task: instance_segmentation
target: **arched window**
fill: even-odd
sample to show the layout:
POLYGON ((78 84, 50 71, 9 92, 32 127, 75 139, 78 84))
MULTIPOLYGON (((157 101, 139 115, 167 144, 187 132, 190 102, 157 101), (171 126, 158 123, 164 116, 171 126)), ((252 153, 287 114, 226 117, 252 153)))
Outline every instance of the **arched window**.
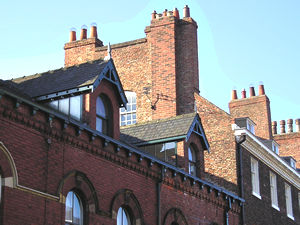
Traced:
POLYGON ((109 108, 108 99, 103 96, 98 96, 96 102, 96 130, 101 132, 105 134, 108 134, 109 126, 109 108))
POLYGON ((120 122, 121 126, 126 125, 134 124, 137 122, 136 115, 136 92, 126 91, 125 94, 128 101, 128 102, 126 105, 126 110, 125 107, 124 107, 120 109, 120 122))
POLYGON ((196 156, 195 151, 191 145, 188 149, 188 160, 189 174, 196 176, 196 156))
POLYGON ((82 203, 79 197, 75 192, 71 191, 67 194, 65 206, 66 204, 65 211, 65 224, 68 225, 82 225, 83 223, 83 210, 82 203))
POLYGON ((118 211, 117 218, 117 225, 131 225, 130 217, 127 211, 127 210, 122 207, 120 207, 118 211))

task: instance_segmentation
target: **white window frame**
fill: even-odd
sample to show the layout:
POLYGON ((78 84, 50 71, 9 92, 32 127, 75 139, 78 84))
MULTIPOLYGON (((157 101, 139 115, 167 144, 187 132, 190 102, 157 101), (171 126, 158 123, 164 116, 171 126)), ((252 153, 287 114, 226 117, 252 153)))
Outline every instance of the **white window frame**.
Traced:
POLYGON ((278 156, 279 154, 279 148, 278 144, 276 144, 273 140, 272 144, 272 148, 273 152, 275 152, 278 156))
POLYGON ((258 198, 261 199, 260 191, 259 174, 259 166, 258 161, 251 157, 251 173, 252 189, 252 194, 258 198))
POLYGON ((128 102, 126 106, 127 109, 124 107, 120 109, 120 125, 122 126, 127 125, 131 125, 137 123, 137 96, 135 92, 129 91, 125 91, 126 98, 129 100, 128 102), (124 119, 126 120, 122 120, 122 117, 126 118, 124 119), (129 117, 130 117, 130 119, 126 119, 129 117), (128 99, 132 99, 130 100, 128 99), (135 102, 134 100, 135 98, 135 102), (134 108, 136 109, 133 109, 134 108))
POLYGON ((251 120, 247 119, 246 123, 247 127, 248 130, 253 134, 255 134, 255 125, 251 120))
POLYGON ((77 120, 81 120, 82 116, 82 111, 83 99, 82 95, 77 95, 79 96, 74 96, 57 100, 52 101, 48 103, 50 107, 72 118, 77 120), (78 105, 74 104, 77 101, 79 101, 79 107, 78 109, 78 105), (79 112, 76 111, 79 110, 79 112))
POLYGON ((270 187, 271 201, 272 207, 279 211, 280 211, 278 204, 278 199, 277 182, 277 178, 275 173, 274 175, 274 173, 270 171, 270 187))
POLYGON ((292 201, 291 189, 290 184, 289 186, 286 182, 285 185, 285 193, 286 205, 286 209, 287 215, 290 219, 294 220, 293 212, 292 201))

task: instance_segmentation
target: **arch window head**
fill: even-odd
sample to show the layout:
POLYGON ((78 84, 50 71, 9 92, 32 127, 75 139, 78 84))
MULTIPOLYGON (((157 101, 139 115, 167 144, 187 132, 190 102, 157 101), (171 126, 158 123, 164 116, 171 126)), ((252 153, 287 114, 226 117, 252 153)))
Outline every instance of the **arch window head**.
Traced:
POLYGON ((110 112, 109 107, 109 100, 104 96, 98 96, 96 100, 96 130, 101 132, 105 134, 108 134, 109 128, 109 119, 110 121, 109 112, 110 112))
POLYGON ((82 225, 83 223, 83 210, 82 203, 79 197, 75 192, 71 191, 67 194, 65 206, 65 224, 68 225, 82 225))
POLYGON ((118 211, 117 218, 117 225, 131 225, 130 216, 125 208, 121 207, 120 207, 118 211))
POLYGON ((191 145, 188 149, 188 164, 189 174, 196 176, 196 156, 195 151, 191 145))
POLYGON ((134 124, 137 122, 136 115, 136 92, 126 91, 125 94, 128 101, 128 102, 126 105, 127 110, 125 107, 124 107, 120 109, 120 120, 121 126, 126 125, 134 124))

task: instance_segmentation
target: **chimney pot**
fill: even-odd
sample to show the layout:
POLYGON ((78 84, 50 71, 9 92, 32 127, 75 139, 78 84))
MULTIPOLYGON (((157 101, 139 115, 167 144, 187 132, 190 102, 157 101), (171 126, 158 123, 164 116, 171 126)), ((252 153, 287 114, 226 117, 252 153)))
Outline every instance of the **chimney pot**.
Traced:
POLYGON ((83 25, 81 28, 80 40, 87 39, 87 29, 86 25, 83 25))
POLYGON ((300 119, 298 118, 299 119, 295 119, 296 127, 296 132, 300 132, 300 119))
POLYGON ((244 88, 241 93, 241 98, 246 98, 246 90, 244 88))
POLYGON ((179 12, 177 8, 174 8, 173 12, 174 18, 175 16, 178 20, 179 18, 179 12))
POLYGON ((97 38, 97 27, 95 23, 91 24, 90 38, 97 38))
POLYGON ((183 10, 183 17, 190 17, 190 10, 188 6, 189 5, 186 5, 183 10))
POLYGON ((281 133, 283 133, 281 134, 286 133, 285 128, 285 120, 281 120, 280 123, 281 133))
POLYGON ((232 100, 236 100, 237 98, 237 91, 236 90, 232 90, 232 100))
POLYGON ((287 122, 288 131, 287 129, 288 133, 294 132, 293 131, 293 119, 288 119, 287 122))
POLYGON ((277 134, 277 121, 273 121, 272 124, 272 129, 273 135, 277 134))
POLYGON ((256 96, 255 95, 255 91, 254 87, 251 86, 249 89, 249 93, 250 97, 256 96))
POLYGON ((259 86, 259 95, 265 95, 264 85, 262 84, 260 85, 259 86))
POLYGON ((156 14, 157 14, 155 10, 154 10, 152 14, 151 13, 152 18, 151 16, 152 20, 156 19, 156 14))
POLYGON ((164 18, 166 15, 167 17, 167 9, 165 9, 163 13, 164 18))
POLYGON ((70 33, 70 42, 76 41, 76 29, 75 28, 71 28, 70 33))

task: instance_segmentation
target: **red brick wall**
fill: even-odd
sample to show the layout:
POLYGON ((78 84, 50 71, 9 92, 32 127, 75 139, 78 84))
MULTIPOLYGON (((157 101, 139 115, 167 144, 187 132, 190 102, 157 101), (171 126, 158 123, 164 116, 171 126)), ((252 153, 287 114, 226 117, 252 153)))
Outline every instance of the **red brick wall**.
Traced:
POLYGON ((196 103, 198 112, 210 146, 210 153, 205 151, 204 154, 205 171, 208 179, 209 179, 213 182, 223 186, 236 193, 238 193, 237 182, 237 173, 236 150, 235 140, 231 125, 233 122, 233 118, 228 114, 213 104, 206 99, 196 94, 195 95, 196 103))
POLYGON ((272 139, 271 123, 270 102, 267 96, 265 95, 260 95, 258 96, 254 96, 246 98, 239 99, 233 100, 229 102, 229 106, 230 114, 235 118, 244 117, 248 117, 256 124, 255 129, 255 135, 259 136, 259 137, 267 139, 272 139))
MULTIPOLYGON (((4 187, 2 213, 3 224, 64 224, 64 202, 63 198, 71 188, 75 188, 83 193, 88 219, 88 224, 115 224, 115 219, 111 218, 111 205, 117 192, 122 189, 130 189, 135 196, 141 209, 145 224, 156 224, 156 184, 160 177, 161 167, 156 163, 150 168, 150 160, 146 159, 140 161, 138 156, 134 153, 128 159, 128 150, 121 148, 117 154, 116 150, 117 146, 111 142, 105 147, 103 138, 97 136, 93 142, 90 131, 84 130, 79 134, 76 126, 71 123, 64 129, 64 120, 54 117, 50 123, 47 114, 39 109, 35 115, 31 114, 32 107, 22 103, 15 109, 15 100, 7 96, 3 96, 0 101, 0 119, 1 125, 0 138, 10 153, 15 163, 19 179, 17 188, 4 187), (65 176, 72 171, 79 171, 86 177, 76 176, 65 176), (47 198, 43 192, 60 198, 60 202, 51 197, 47 198), (25 191, 23 186, 33 189, 25 191), (95 189, 89 190, 90 185, 95 189)), ((228 206, 224 194, 218 196, 215 190, 210 191, 205 186, 202 190, 197 182, 194 186, 189 178, 185 179, 179 174, 175 177, 171 170, 167 169, 163 181, 161 197, 161 210, 163 219, 167 210, 171 208, 179 208, 183 213, 189 224, 209 224, 214 221, 222 224, 224 220, 224 212, 228 206)), ((240 207, 237 201, 229 212, 230 220, 234 224, 238 224, 240 207)), ((0 166, 3 171, 8 171, 8 163, 2 163, 6 158, 1 157, 0 166)), ((129 205, 133 202, 129 201, 129 205)))

